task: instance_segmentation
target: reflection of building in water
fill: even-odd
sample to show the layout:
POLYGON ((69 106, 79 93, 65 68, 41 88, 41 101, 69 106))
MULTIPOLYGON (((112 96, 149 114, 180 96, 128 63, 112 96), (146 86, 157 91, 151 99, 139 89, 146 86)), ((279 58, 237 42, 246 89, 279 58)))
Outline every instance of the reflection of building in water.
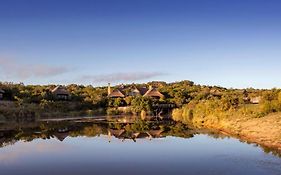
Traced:
MULTIPOLYGON (((74 139, 77 137, 85 136, 94 140, 96 137, 103 136, 109 136, 109 141, 113 138, 119 139, 123 141, 127 140, 131 140, 135 141, 143 139, 147 139, 171 137, 186 138, 184 139, 192 138, 196 134, 207 134, 212 137, 217 138, 222 138, 229 137, 219 133, 213 132, 206 130, 197 130, 189 128, 188 126, 178 122, 170 121, 155 121, 151 122, 140 121, 142 122, 136 121, 133 123, 121 123, 117 122, 113 123, 111 118, 110 121, 99 120, 89 121, 89 119, 84 120, 64 121, 33 122, 21 123, 6 123, 0 125, 0 148, 12 145, 19 141, 27 142, 31 142, 36 139, 49 139, 56 138, 61 141, 65 141, 68 136, 72 137, 67 139, 74 139)), ((276 155, 281 155, 279 150, 273 149, 269 147, 262 146, 265 152, 270 152, 276 155)))
POLYGON ((64 138, 65 140, 67 136, 68 138, 69 133, 67 132, 57 132, 53 134, 58 140, 62 142, 63 140, 64 142, 64 138))
POLYGON ((154 130, 142 131, 128 132, 127 133, 125 129, 113 130, 115 129, 108 129, 108 134, 109 142, 111 141, 111 137, 114 136, 115 138, 122 139, 122 141, 127 140, 125 139, 130 139, 134 141, 136 141, 136 139, 150 139, 150 140, 154 138, 159 138, 164 137, 160 134, 164 131, 162 130, 154 130))
POLYGON ((117 138, 121 137, 121 135, 125 133, 125 129, 116 130, 110 129, 108 131, 108 135, 111 136, 113 135, 114 136, 117 138))
POLYGON ((8 146, 13 145, 18 141, 12 137, 9 137, 9 135, 12 135, 8 133, 13 131, 0 131, 0 147, 4 147, 8 146))
POLYGON ((161 132, 162 134, 163 130, 150 130, 148 131, 149 135, 150 135, 154 138, 158 138, 161 137, 161 132))
POLYGON ((2 100, 4 96, 5 91, 1 89, 0 90, 0 100, 2 100))

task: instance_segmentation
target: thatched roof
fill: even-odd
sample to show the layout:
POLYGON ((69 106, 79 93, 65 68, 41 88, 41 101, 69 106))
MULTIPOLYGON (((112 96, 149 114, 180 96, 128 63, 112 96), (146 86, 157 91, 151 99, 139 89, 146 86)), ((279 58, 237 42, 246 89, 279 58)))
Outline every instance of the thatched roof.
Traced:
POLYGON ((120 89, 116 89, 112 91, 108 96, 114 98, 119 98, 117 97, 124 98, 125 97, 125 93, 120 89))
POLYGON ((161 98, 165 96, 156 89, 157 88, 152 87, 143 95, 146 97, 157 97, 161 98))
POLYGON ((149 130, 151 131, 146 132, 154 138, 159 137, 161 137, 161 132, 162 134, 163 130, 149 130))
POLYGON ((116 137, 117 138, 121 136, 125 131, 124 129, 117 130, 109 129, 108 131, 110 135, 112 135, 116 137))
POLYGON ((144 132, 139 132, 141 133, 137 133, 136 138, 140 139, 141 138, 149 138, 150 136, 148 133, 144 132))
POLYGON ((0 93, 3 93, 1 94, 5 93, 5 91, 1 89, 0 88, 0 93))
POLYGON ((150 87, 149 89, 145 87, 142 87, 132 86, 129 88, 124 88, 124 86, 117 88, 112 91, 108 96, 108 97, 115 98, 123 98, 127 96, 136 96, 138 95, 150 97, 158 97, 160 98, 165 96, 156 89, 157 88, 150 87), (130 91, 126 93, 125 92, 125 91, 130 91))
POLYGON ((66 89, 66 88, 60 85, 61 86, 58 86, 52 90, 52 93, 56 95, 70 95, 70 94, 66 89))

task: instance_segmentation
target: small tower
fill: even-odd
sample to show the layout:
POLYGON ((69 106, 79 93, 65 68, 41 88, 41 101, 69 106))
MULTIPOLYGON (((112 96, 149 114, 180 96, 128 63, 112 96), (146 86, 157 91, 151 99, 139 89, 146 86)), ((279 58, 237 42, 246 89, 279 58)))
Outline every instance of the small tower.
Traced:
POLYGON ((109 82, 108 84, 108 96, 112 93, 111 88, 111 86, 109 82))

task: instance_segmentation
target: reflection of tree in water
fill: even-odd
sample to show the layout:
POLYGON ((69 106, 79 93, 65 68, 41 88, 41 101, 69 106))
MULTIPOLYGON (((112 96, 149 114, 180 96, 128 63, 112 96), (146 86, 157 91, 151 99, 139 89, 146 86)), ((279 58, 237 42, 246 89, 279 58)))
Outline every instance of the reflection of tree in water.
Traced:
MULTIPOLYGON (((108 135, 109 141, 113 138, 124 140, 131 140, 136 141, 139 139, 148 139, 163 138, 169 136, 184 138, 190 138, 194 136, 194 134, 206 134, 214 138, 224 138, 228 136, 208 131, 199 131, 191 128, 186 125, 179 122, 171 121, 150 121, 136 120, 133 122, 121 122, 118 120, 111 120, 109 121, 58 121, 38 122, 23 124, 4 124, 0 125, 0 147, 3 147, 15 144, 16 142, 21 141, 31 142, 35 139, 48 139, 55 138, 63 142, 67 137, 77 137, 81 136, 90 137, 98 137, 102 135, 108 135)), ((281 157, 278 151, 273 150, 266 147, 262 147, 266 153, 273 153, 273 154, 281 157)))
POLYGON ((102 135, 109 135, 116 138, 121 139, 132 139, 134 140, 144 138, 159 138, 169 136, 175 136, 188 138, 193 136, 194 131, 188 129, 186 125, 172 121, 148 121, 137 120, 134 122, 130 122, 130 123, 114 121, 107 122, 103 121, 93 121, 91 122, 87 121, 83 122, 71 121, 57 121, 39 122, 30 124, 8 125, 4 125, 0 126, 0 141, 1 146, 6 146, 7 142, 12 144, 20 140, 29 142, 35 139, 47 139, 56 138, 62 142, 66 137, 77 137, 79 136, 94 137, 102 135))

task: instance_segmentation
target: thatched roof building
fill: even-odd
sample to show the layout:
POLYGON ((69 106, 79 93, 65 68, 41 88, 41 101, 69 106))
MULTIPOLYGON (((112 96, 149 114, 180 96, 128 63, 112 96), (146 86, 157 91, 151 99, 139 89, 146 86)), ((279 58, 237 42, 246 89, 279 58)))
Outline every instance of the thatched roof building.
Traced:
POLYGON ((151 87, 150 88, 143 96, 146 97, 161 98, 165 96, 156 89, 157 88, 151 87))
POLYGON ((69 136, 69 132, 68 134, 67 132, 63 133, 58 132, 52 135, 55 136, 59 141, 63 142, 65 139, 66 138, 69 136))
POLYGON ((115 98, 123 98, 127 96, 142 96, 146 97, 161 98, 165 96, 161 93, 155 88, 151 86, 149 89, 145 87, 139 87, 135 86, 131 87, 125 89, 123 86, 115 89, 112 92, 111 89, 110 85, 109 83, 108 92, 108 97, 115 98))
POLYGON ((51 91, 56 97, 58 99, 65 100, 69 99, 70 95, 70 93, 68 92, 64 86, 58 85, 60 86, 58 86, 51 91))
POLYGON ((116 89, 112 91, 108 96, 108 97, 115 98, 124 98, 125 96, 125 94, 122 89, 116 89))
POLYGON ((135 139, 145 139, 150 138, 148 139, 156 138, 160 138, 162 137, 161 133, 163 133, 163 130, 152 130, 146 131, 126 132, 126 130, 124 129, 116 130, 112 129, 108 129, 108 137, 111 141, 111 137, 114 136, 116 138, 125 140, 127 139, 131 139, 135 141, 137 140, 135 139))
POLYGON ((161 130, 150 130, 147 132, 150 136, 154 138, 158 138, 161 137, 161 133, 165 132, 164 131, 164 130, 159 129, 161 130))

